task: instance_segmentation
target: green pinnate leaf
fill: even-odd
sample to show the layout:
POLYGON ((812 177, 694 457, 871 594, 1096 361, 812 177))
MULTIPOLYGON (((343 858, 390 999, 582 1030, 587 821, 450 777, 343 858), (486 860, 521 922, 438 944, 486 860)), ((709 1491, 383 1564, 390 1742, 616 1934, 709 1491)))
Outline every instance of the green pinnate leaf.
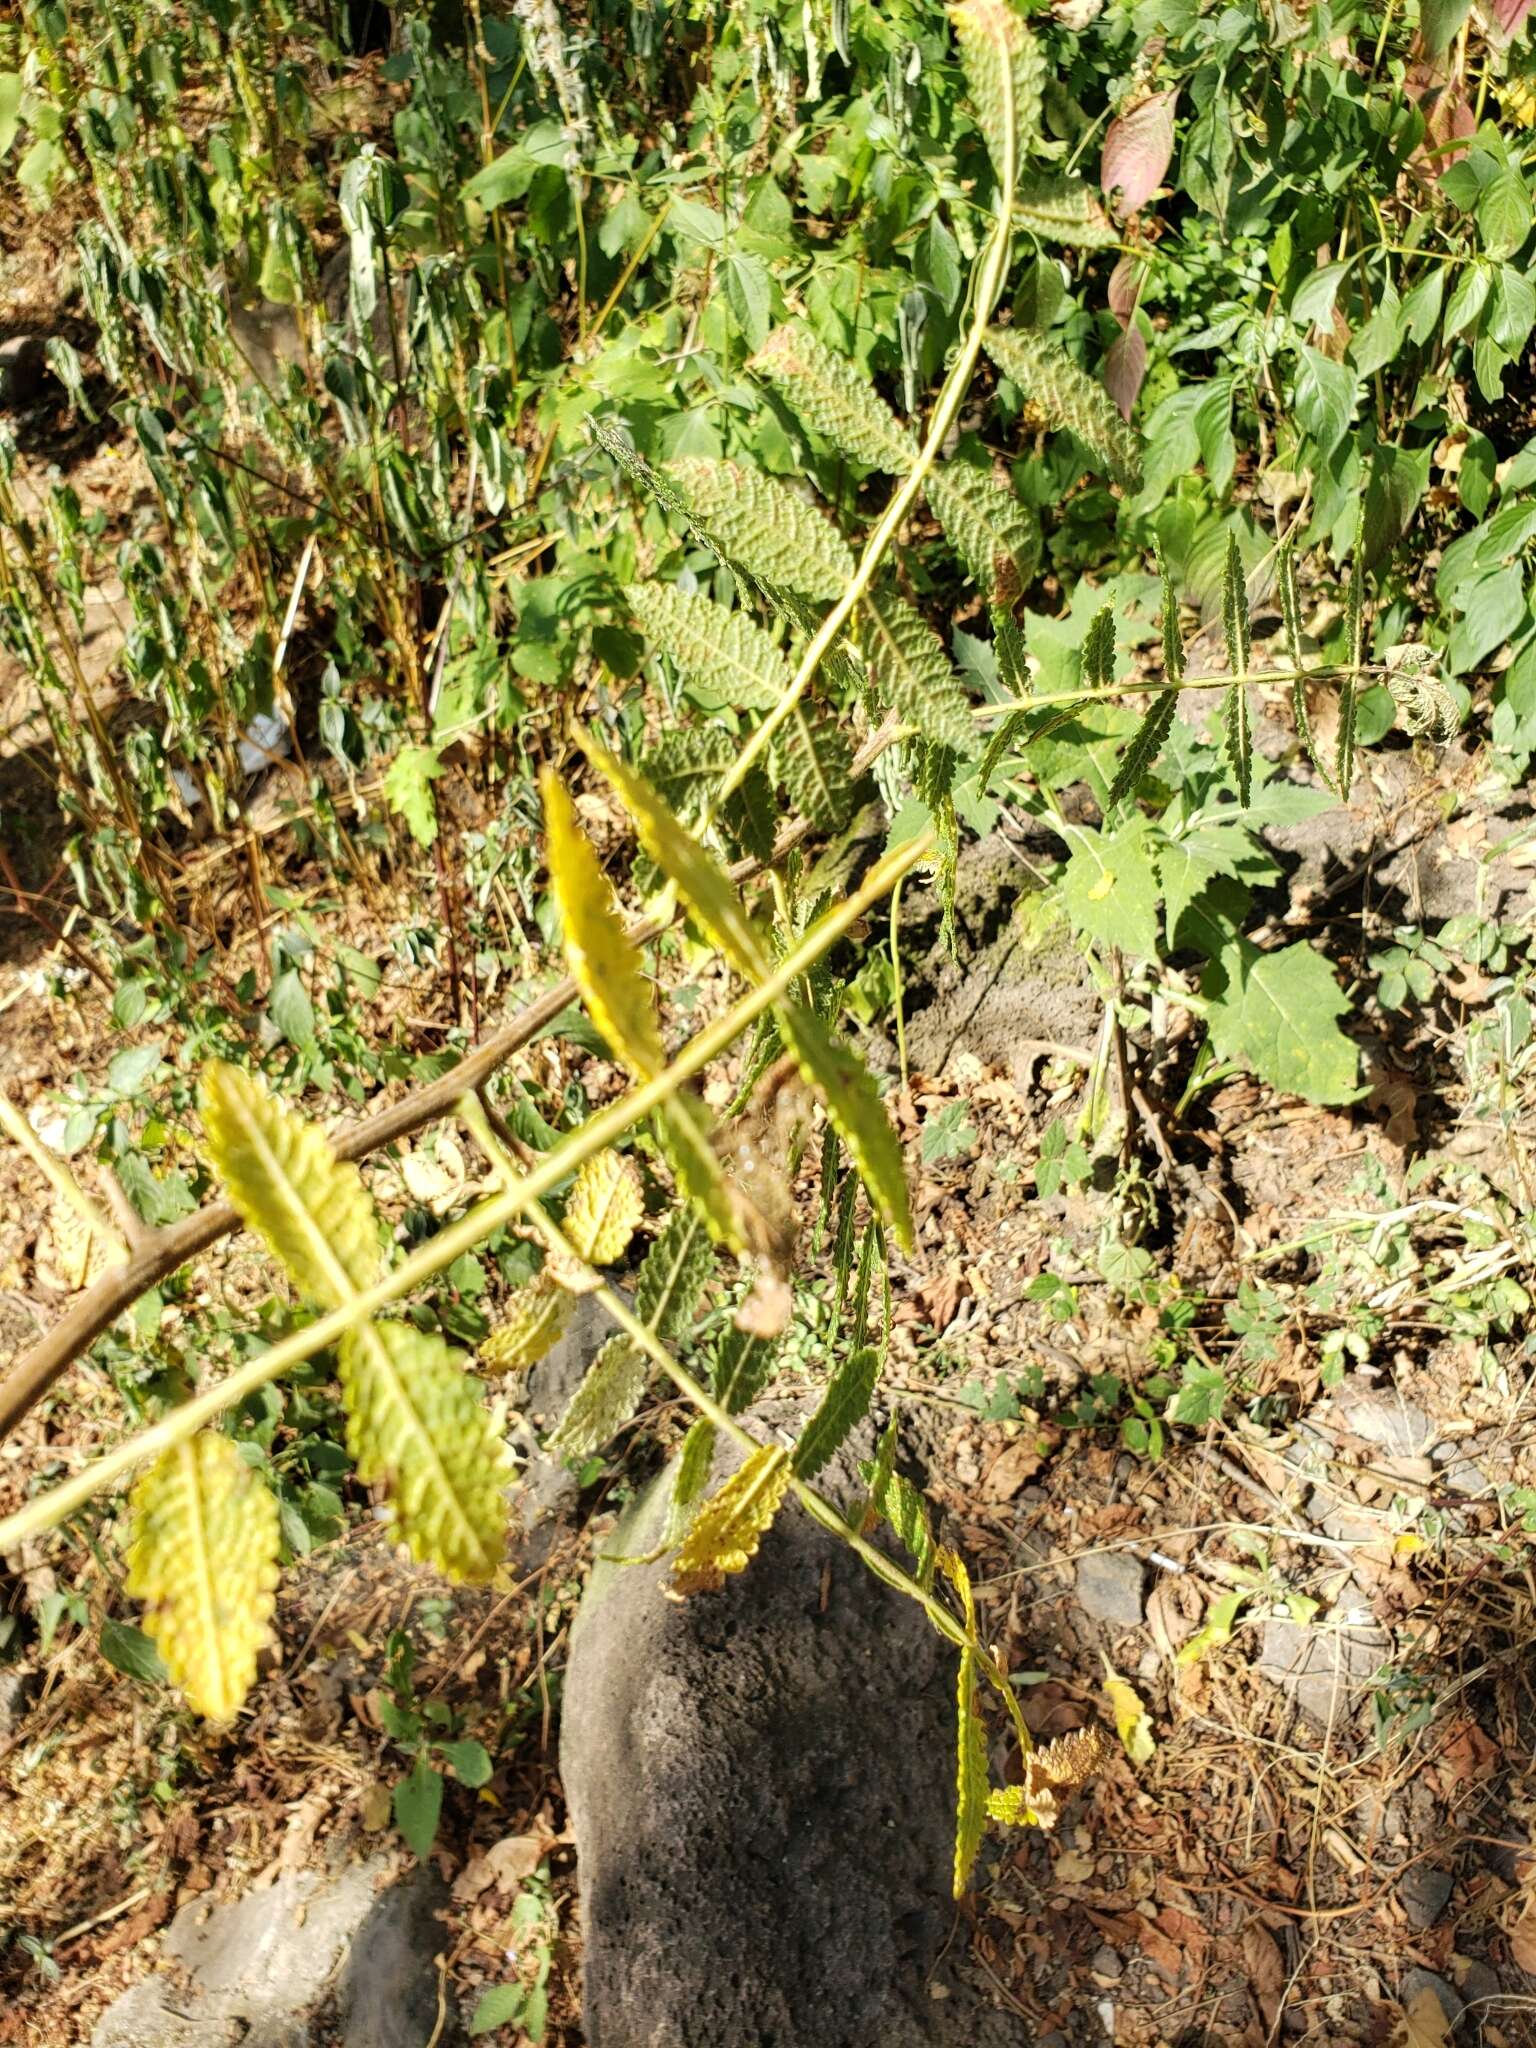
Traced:
POLYGON ((1011 0, 961 0, 949 10, 972 103, 997 175, 1004 174, 1004 107, 1011 105, 1016 165, 1040 129, 1045 62, 1039 42, 1011 0))
POLYGON ((579 824, 573 800, 553 772, 546 770, 541 780, 550 873, 561 911, 564 948, 571 974, 596 1025, 615 1054, 637 1078, 646 1079, 661 1071, 665 1059, 649 984, 644 978, 639 951, 627 934, 594 851, 579 824))
POLYGON ((1014 215, 1016 225, 1042 240, 1090 249, 1114 247, 1120 242, 1121 232, 1106 210, 1097 190, 1079 178, 1041 176, 1022 179, 1016 189, 1014 215))
POLYGON ((804 321, 794 320, 776 329, 748 365, 770 380, 803 421, 853 461, 874 469, 899 474, 905 472, 916 458, 917 444, 859 370, 843 356, 827 346, 804 321))
POLYGON ((553 1347, 569 1323, 573 1298, 546 1270, 511 1293, 501 1320, 479 1345, 481 1364, 495 1373, 515 1373, 529 1369, 553 1347))
POLYGON ((1102 692, 1110 689, 1115 679, 1116 647, 1116 628, 1113 602, 1107 602, 1096 613, 1085 636, 1081 656, 1081 671, 1084 684, 1093 691, 1102 692))
POLYGON ((1139 490, 1143 481, 1140 438, 1122 418, 1110 395, 1051 340, 1033 331, 1016 328, 990 328, 984 345, 999 369, 1042 414, 1048 427, 1070 429, 1116 482, 1131 491, 1139 490))
POLYGON ((904 1249, 913 1243, 909 1198, 900 1144, 882 1104, 871 1073, 853 1049, 834 1037, 822 1020, 801 1005, 784 1002, 777 1011, 786 1044, 807 1082, 814 1088, 860 1174, 877 1209, 904 1249))
POLYGON ((668 474, 679 484, 694 515, 715 535, 726 556, 763 584, 808 598, 830 600, 839 596, 853 575, 853 557, 836 529, 816 507, 790 487, 744 464, 687 456, 667 464, 668 474))
POLYGON ((712 1469, 717 1436, 716 1425, 706 1417, 700 1416, 690 1425, 675 1463, 665 1538, 666 1547, 675 1547, 683 1538, 708 1484, 712 1469))
POLYGON ((703 596, 658 583, 627 585, 624 595, 651 645, 671 658, 686 681, 718 705, 762 712, 773 708, 792 680, 788 662, 769 634, 742 610, 728 610, 703 596))
POLYGON ((820 715, 802 698, 794 704, 773 738, 772 751, 777 774, 796 809, 823 831, 836 832, 848 824, 852 811, 851 751, 843 730, 834 720, 820 715))
POLYGON ((864 605, 866 652, 870 678, 881 701, 925 738, 967 757, 975 749, 976 733, 969 700, 936 633, 913 607, 890 591, 871 593, 864 605))
POLYGON ((812 1479, 829 1461, 868 1412, 880 1370, 880 1354, 874 1346, 864 1346, 847 1353, 838 1366, 815 1413, 810 1418, 797 1441, 793 1455, 794 1470, 801 1479, 812 1479))
POLYGON ((956 1899, 964 1897, 985 1830, 989 1784, 986 1732, 977 1707, 978 1660, 975 1651, 968 1647, 961 1654, 957 1683, 957 1800, 953 1889, 956 1899))
POLYGON ((713 1365, 712 1377, 716 1397, 729 1414, 739 1414, 751 1407, 768 1383, 778 1363, 779 1344, 776 1339, 760 1337, 732 1322, 720 1337, 713 1365))
POLYGON ((363 1483, 389 1485, 400 1537, 419 1561, 432 1564, 453 1579, 481 1583, 491 1578, 505 1548, 506 1511, 502 1493, 510 1475, 508 1455, 464 1358, 438 1335, 401 1322, 366 1322, 344 1333, 339 1346, 339 1372, 348 1415, 347 1442, 363 1483))
POLYGON ((1111 808, 1137 792, 1154 765, 1171 731, 1177 707, 1178 691, 1170 688, 1158 693, 1122 757, 1109 793, 1108 803, 1111 808))
POLYGON ((955 459, 935 466, 924 481, 925 493, 946 534, 989 605, 1008 606, 1016 602, 1036 572, 1041 552, 1042 538, 1038 515, 1024 505, 1009 485, 989 473, 955 459))
POLYGON ((646 1353, 623 1332, 611 1336, 594 1358, 555 1430, 546 1439, 546 1450, 564 1458, 588 1456, 609 1441, 638 1412, 649 1378, 650 1364, 646 1353))

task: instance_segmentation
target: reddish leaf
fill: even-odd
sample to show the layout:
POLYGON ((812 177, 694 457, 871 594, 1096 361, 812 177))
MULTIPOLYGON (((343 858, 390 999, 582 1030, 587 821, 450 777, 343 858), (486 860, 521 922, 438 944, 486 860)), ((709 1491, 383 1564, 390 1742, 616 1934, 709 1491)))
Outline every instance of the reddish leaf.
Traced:
POLYGON ((1144 265, 1139 257, 1127 254, 1119 259, 1109 278, 1107 292, 1108 308, 1122 329, 1128 327, 1133 316, 1138 299, 1144 265))
POLYGON ((1124 419, 1129 422, 1147 370, 1147 345, 1140 328, 1133 324, 1118 337, 1107 352, 1103 368, 1103 383, 1124 419))
POLYGON ((1111 121, 1105 138, 1101 167, 1101 185, 1118 218, 1124 220, 1135 214, 1157 189, 1167 172, 1174 146, 1174 116, 1177 88, 1155 94, 1111 121))
POLYGON ((1536 0, 1492 0, 1492 14, 1504 36, 1509 40, 1513 39, 1531 12, 1536 0))
POLYGON ((1425 119, 1427 134, 1413 160, 1436 180, 1451 166, 1469 153, 1466 148, 1456 146, 1468 140, 1476 131, 1476 118, 1460 88, 1435 61, 1420 59, 1411 66, 1403 84, 1405 95, 1418 104, 1425 119))

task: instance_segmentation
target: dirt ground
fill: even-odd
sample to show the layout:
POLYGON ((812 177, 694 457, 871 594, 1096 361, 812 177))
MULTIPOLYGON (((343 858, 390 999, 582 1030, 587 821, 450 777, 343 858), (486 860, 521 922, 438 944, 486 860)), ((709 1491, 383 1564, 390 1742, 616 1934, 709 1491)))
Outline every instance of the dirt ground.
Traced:
MULTIPOLYGON (((961 1030, 890 1096, 917 1189, 918 1255, 896 1273, 889 1375, 928 1445, 931 1502, 977 1578, 984 1622, 1042 1739, 1115 1714, 1114 1678, 1138 1699, 1114 1765, 1074 1799, 1054 1834, 992 1835, 954 1933, 1026 2041, 1132 2047, 1536 2042, 1536 1801, 1530 1788, 1536 1455, 1528 1327, 1531 1102, 1514 1089, 1491 1114, 1480 1037, 1491 981, 1465 969, 1433 1022, 1360 1024, 1372 1092, 1348 1110, 1317 1110, 1230 1078, 1176 1119, 1167 1095, 1133 1105, 1139 1181, 1037 1190, 1047 1130, 1077 1113, 1083 1048, 1043 1042, 1014 1056, 961 1030), (1159 1374, 1190 1394, 1184 1421, 1168 1424, 1159 1374), (1108 1220, 1130 1255, 1107 1263, 1100 1244, 1108 1220)), ((450 1787, 435 1854, 455 1901, 443 1938, 448 1982, 466 2002, 504 1966, 508 1912, 529 1873, 546 1873, 552 1933, 550 2041, 579 2044, 575 1872, 554 1756, 563 1647, 585 1564, 624 1486, 680 1435, 676 1406, 658 1402, 583 1490, 580 1517, 534 1571, 469 1594, 402 1567, 368 1521, 315 1548, 284 1575, 275 1648, 236 1741, 211 1736, 101 1658, 101 1622, 131 1618, 107 1521, 28 1551, 0 1605, 0 1884, 11 1940, 0 1944, 0 2043, 72 2043, 154 1958, 156 1934, 189 1897, 238 1891, 338 1840, 390 1843, 389 1791, 401 1766, 382 1719, 391 1633, 408 1628, 419 1647, 413 1685, 497 1758, 484 1791, 450 1787), (49 1595, 79 1591, 89 1612, 41 1645, 32 1619, 49 1595)), ((0 1089, 43 1131, 74 1081, 96 1082, 125 1043, 70 920, 45 757, 19 680, 0 672, 0 779, 25 913, 12 889, 0 934, 0 1089)), ((1408 752, 1384 754, 1355 791, 1345 842, 1293 844, 1275 922, 1325 935, 1347 980, 1407 904, 1449 915, 1510 822, 1479 802, 1475 761, 1454 829, 1435 822, 1436 777, 1408 752)), ((0 1359, 22 1353, 100 1267, 33 1155, 0 1146, 0 1359)), ((0 1445, 0 1512, 118 1439, 139 1385, 126 1347, 107 1345, 0 1445)), ((420 914, 430 878, 403 860, 367 909, 326 910, 326 878, 274 830, 271 873, 308 902, 324 939, 387 952, 392 927, 420 914)), ((392 965, 364 1018, 370 1029, 416 1049, 441 1044, 451 1016, 443 977, 392 965)), ((199 1262, 156 1337, 172 1357, 179 1319, 248 1311, 262 1291, 248 1243, 199 1262)), ((65 451, 78 489, 127 515, 135 492, 109 442, 65 451)), ((546 1085, 612 1085, 581 1052, 545 1044, 528 1054, 546 1085)), ((1516 860, 1500 882, 1504 917, 1529 917, 1529 867, 1516 860)), ((102 591, 95 677, 110 692, 112 592, 102 591)), ((262 942, 248 931, 220 965, 231 979, 262 942)))

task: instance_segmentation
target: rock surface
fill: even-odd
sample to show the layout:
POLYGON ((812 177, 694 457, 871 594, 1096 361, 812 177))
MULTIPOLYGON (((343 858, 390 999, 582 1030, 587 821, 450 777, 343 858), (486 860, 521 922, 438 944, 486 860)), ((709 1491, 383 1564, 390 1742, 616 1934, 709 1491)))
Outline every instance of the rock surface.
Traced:
POLYGON ((1362 1704, 1368 1685, 1390 1652, 1390 1638, 1375 1622, 1365 1593, 1355 1580, 1345 1581, 1329 1614, 1304 1624, 1273 1615, 1265 1623, 1258 1665, 1264 1676, 1288 1691, 1309 1717, 1327 1727, 1349 1719, 1362 1704))
MULTIPOLYGON (((171 1967, 132 1986, 100 2019, 91 2037, 91 2048, 320 2048, 421 2048, 438 2023, 438 1974, 434 1959, 446 1936, 434 1913, 446 1896, 437 1880, 422 1871, 400 1882, 389 1882, 393 1865, 379 1857, 326 1876, 316 1871, 286 1872, 272 1885, 218 1906, 196 1898, 178 1912, 165 1936, 161 1952, 171 1967)), ((461 2039, 450 2022, 436 2038, 442 2048, 461 2039)))
POLYGON ((1144 1612, 1145 1571, 1140 1560, 1124 1551, 1091 1553, 1080 1559, 1076 1567, 1076 1598, 1083 1611, 1093 1619, 1113 1628, 1128 1629, 1141 1626, 1144 1612))
MULTIPOLYGON (((674 1603, 663 1593, 665 1563, 599 1567, 575 1628, 564 1699, 561 1768, 578 1846, 583 1902, 587 2048, 921 2048, 939 2039, 1024 2044, 1022 2026, 961 1997, 930 1998, 926 1981, 953 1921, 948 1891, 953 1827, 952 1655, 914 1604, 887 1587, 791 1501, 781 1513, 751 1568, 721 1591, 674 1603)), ((609 1554, 643 1555, 657 1547, 668 1501, 664 1474, 608 1540, 609 1554)), ((717 1479, 737 1461, 733 1452, 717 1462, 717 1479)))

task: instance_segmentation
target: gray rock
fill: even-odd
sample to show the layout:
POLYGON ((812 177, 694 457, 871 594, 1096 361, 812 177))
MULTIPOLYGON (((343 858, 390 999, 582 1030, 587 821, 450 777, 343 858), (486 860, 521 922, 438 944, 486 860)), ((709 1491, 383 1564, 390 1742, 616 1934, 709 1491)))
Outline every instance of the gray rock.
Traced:
MULTIPOLYGON (((1468 2013, 1476 2013, 1481 2009, 1490 2008, 1503 1999, 1503 1990, 1497 1973, 1486 1963, 1474 1959, 1467 1962, 1461 1971, 1458 1990, 1468 2013)), ((1484 2010, 1482 2016, 1491 2018, 1495 2016, 1493 2010, 1484 2010)))
POLYGON ((1452 1873, 1419 1863, 1406 1873, 1397 1886, 1397 1894, 1411 1924, 1417 1929, 1427 1930, 1437 1923, 1449 1902, 1454 1888, 1454 1878, 1452 1873))
MULTIPOLYGON (((932 2000, 925 1985, 950 1926, 953 1656, 914 1604, 884 1585, 791 1500, 780 1513, 749 1570, 718 1592, 675 1602, 664 1596, 665 1562, 597 1569, 574 1631, 564 1695, 560 1766, 577 1842, 584 1926, 585 2026, 588 2048, 709 2048, 771 2042, 774 2048, 918 2048, 940 2039, 1024 2044, 1019 2023, 954 1995, 932 2000)), ((660 1542, 670 1494, 665 1473, 620 1521, 609 1554, 648 1555, 660 1542)), ((733 1448, 717 1461, 716 1481, 738 1461, 733 1448)), ((817 1482, 836 1495, 837 1465, 817 1482)))
POLYGON ((1078 1561, 1076 1568, 1076 1595, 1078 1603, 1091 1618, 1108 1626, 1123 1629, 1139 1627, 1143 1621, 1145 1572, 1140 1560, 1125 1551, 1089 1553, 1078 1561))
POLYGON ((1405 1972, 1397 1995, 1400 2004, 1407 2008, 1424 1990, 1432 1993, 1439 2003, 1448 2022, 1454 2024, 1464 2012, 1464 2002, 1452 1985, 1443 1978, 1424 1968, 1416 1967, 1405 1972))
POLYGON ((1340 1427, 1352 1435, 1378 1447, 1393 1456, 1405 1457, 1420 1453, 1432 1436, 1431 1426, 1423 1410, 1388 1386, 1378 1386, 1358 1374, 1351 1374, 1330 1392, 1331 1410, 1340 1427))
POLYGON ((1302 1625, 1281 1615, 1266 1620, 1258 1662, 1261 1674, 1291 1694, 1303 1712, 1327 1728, 1352 1716, 1362 1702, 1365 1690, 1390 1652, 1390 1638, 1373 1621, 1363 1589, 1353 1579, 1345 1583, 1328 1615, 1302 1625))
MULTIPOLYGON (((300 2048, 336 2043, 342 2048, 420 2048, 437 2023, 438 1976, 434 1959, 445 1937, 433 1914, 446 1895, 435 1878, 423 1871, 399 1883, 387 1882, 388 1862, 378 1858, 326 1876, 314 1871, 282 1874, 273 1886, 211 1908, 203 1899, 181 1908, 163 1939, 163 1955, 174 1968, 139 1981, 102 2016, 91 2037, 92 2048, 300 2048)), ((455 2043, 461 2038, 451 2024, 440 2039, 455 2043)))

